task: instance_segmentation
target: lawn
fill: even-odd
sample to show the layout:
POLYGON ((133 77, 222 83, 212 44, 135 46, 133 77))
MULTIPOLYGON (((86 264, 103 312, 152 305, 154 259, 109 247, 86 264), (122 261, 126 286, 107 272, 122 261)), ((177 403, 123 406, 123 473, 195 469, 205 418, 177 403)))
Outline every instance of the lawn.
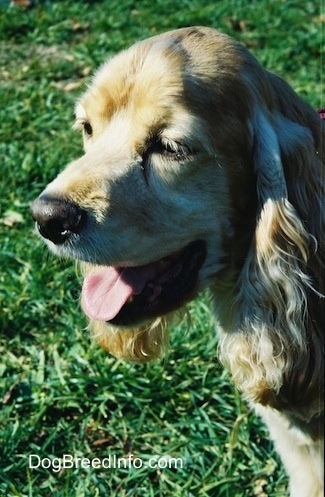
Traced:
POLYGON ((13 6, 2 0, 0 4, 0 155, 1 159, 0 236, 0 404, 0 497, 76 496, 160 497, 284 497, 287 480, 265 429, 233 388, 229 376, 218 363, 212 322, 204 295, 189 307, 191 328, 184 322, 175 325, 171 332, 171 349, 167 359, 147 365, 133 365, 110 357, 91 342, 86 327, 87 323, 79 308, 80 280, 71 261, 58 260, 48 253, 36 235, 29 213, 29 204, 68 161, 82 153, 80 136, 71 129, 74 103, 95 69, 108 57, 137 40, 173 28, 200 24, 218 28, 242 41, 265 66, 286 78, 300 95, 316 108, 321 106, 321 82, 322 16, 319 1, 297 0, 215 0, 161 0, 35 1, 31 9, 13 6), (87 464, 87 460, 106 462, 101 467, 87 464), (69 457, 74 459, 73 467, 69 467, 69 457), (61 466, 65 454, 66 468, 61 466))

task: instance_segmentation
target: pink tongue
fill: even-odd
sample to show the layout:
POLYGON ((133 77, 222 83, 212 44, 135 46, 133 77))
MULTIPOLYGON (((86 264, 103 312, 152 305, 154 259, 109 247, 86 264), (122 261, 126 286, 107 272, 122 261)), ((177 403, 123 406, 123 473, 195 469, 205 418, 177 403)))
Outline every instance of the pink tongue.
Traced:
POLYGON ((101 321, 108 321, 114 318, 118 313, 122 307, 132 295, 136 295, 141 293, 147 282, 151 280, 156 274, 156 265, 154 263, 139 267, 130 267, 122 269, 117 269, 108 266, 100 268, 98 272, 91 274, 85 278, 82 289, 82 298, 81 302, 83 310, 89 318, 101 321))

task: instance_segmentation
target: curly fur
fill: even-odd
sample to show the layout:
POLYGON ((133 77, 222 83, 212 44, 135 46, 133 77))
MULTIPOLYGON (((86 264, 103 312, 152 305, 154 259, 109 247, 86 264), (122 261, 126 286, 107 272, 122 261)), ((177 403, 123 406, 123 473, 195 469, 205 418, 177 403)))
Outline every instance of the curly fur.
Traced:
MULTIPOLYGON (((265 70, 245 48, 227 36, 205 28, 185 28, 140 42, 104 64, 77 105, 77 126, 84 127, 85 155, 71 164, 43 192, 42 209, 54 209, 51 199, 62 199, 87 212, 87 222, 63 242, 47 241, 55 253, 86 261, 82 269, 87 276, 102 266, 141 266, 178 252, 195 239, 203 239, 208 253, 199 272, 195 296, 203 288, 209 288, 219 339, 220 359, 230 371, 236 385, 265 421, 290 477, 290 497, 323 497, 324 355, 324 136, 324 124, 311 107, 302 101, 281 78, 265 70), (163 152, 148 152, 148 141, 158 133, 167 144, 163 152)), ((137 361, 147 361, 163 355, 169 346, 167 329, 174 313, 170 313, 135 326, 119 327, 101 320, 92 319, 91 328, 98 343, 115 356, 137 361)), ((37 203, 33 213, 41 227, 49 221, 37 203)))

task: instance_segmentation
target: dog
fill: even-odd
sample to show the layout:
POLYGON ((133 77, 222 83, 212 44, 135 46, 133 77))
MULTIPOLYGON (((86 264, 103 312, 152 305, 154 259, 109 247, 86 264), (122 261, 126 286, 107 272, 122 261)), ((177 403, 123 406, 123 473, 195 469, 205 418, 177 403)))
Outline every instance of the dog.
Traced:
POLYGON ((162 355, 168 346, 167 326, 171 319, 204 289, 208 289, 219 338, 219 354, 222 362, 230 371, 235 384, 266 423, 289 476, 290 496, 295 497, 323 497, 324 381, 324 209, 324 123, 310 106, 301 100, 290 86, 278 76, 264 69, 246 48, 227 35, 210 28, 191 27, 176 30, 141 41, 107 61, 94 76, 92 83, 77 103, 75 127, 82 129, 85 153, 55 178, 32 205, 31 210, 39 232, 54 253, 81 261, 84 274, 81 302, 83 310, 90 319, 92 332, 101 346, 115 356, 136 361, 148 361, 162 355))

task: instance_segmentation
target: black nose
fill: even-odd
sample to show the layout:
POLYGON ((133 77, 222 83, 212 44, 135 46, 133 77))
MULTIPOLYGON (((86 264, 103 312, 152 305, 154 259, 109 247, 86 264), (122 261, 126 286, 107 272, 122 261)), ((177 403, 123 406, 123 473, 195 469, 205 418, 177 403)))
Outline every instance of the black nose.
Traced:
POLYGON ((31 214, 33 218, 37 223, 37 227, 41 235, 56 244, 62 244, 74 234, 79 233, 84 222, 86 214, 84 210, 72 203, 63 199, 53 198, 43 195, 42 195, 36 199, 31 206, 31 214))

